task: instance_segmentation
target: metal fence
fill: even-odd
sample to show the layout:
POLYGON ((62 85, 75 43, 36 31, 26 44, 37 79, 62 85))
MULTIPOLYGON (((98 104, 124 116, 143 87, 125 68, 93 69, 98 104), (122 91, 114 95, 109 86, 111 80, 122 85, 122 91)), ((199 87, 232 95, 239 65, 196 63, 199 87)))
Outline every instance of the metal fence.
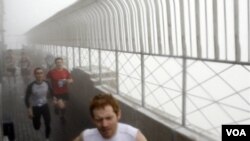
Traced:
POLYGON ((106 0, 90 1, 81 1, 81 6, 74 5, 64 10, 33 29, 27 35, 30 45, 47 52, 51 52, 56 56, 63 56, 67 58, 69 70, 77 66, 85 67, 90 71, 100 74, 100 80, 104 79, 104 73, 107 68, 114 73, 116 84, 109 84, 118 94, 130 97, 134 101, 138 103, 143 107, 172 120, 186 127, 207 135, 220 137, 221 124, 250 124, 250 99, 249 95, 250 89, 250 31, 249 0, 243 0, 209 0, 186 0, 160 0, 156 1, 150 0, 106 0))

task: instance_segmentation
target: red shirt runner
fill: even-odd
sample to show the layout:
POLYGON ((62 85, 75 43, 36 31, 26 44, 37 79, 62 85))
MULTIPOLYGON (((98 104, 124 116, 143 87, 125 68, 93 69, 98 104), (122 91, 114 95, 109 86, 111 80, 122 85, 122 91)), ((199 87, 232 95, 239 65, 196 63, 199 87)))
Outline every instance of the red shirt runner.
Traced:
POLYGON ((51 81, 53 91, 55 95, 66 94, 68 93, 68 89, 66 79, 70 79, 71 77, 70 72, 69 74, 68 70, 64 69, 60 70, 55 68, 55 69, 50 70, 47 75, 47 79, 48 77, 51 81))

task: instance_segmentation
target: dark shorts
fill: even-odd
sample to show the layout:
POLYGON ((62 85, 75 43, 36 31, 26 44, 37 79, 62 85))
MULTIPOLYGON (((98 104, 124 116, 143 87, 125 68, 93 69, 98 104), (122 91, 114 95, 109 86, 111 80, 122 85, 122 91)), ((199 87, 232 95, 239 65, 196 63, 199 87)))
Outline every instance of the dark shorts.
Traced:
POLYGON ((57 99, 61 99, 65 101, 69 100, 69 96, 68 93, 64 93, 66 94, 57 94, 53 96, 57 98, 57 99))

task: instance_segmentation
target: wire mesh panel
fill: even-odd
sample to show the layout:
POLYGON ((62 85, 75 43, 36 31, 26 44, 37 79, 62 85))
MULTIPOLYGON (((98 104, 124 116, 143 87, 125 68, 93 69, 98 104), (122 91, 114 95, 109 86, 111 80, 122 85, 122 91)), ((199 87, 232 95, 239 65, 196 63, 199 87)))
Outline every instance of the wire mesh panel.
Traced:
POLYGON ((81 55, 80 59, 81 57, 81 61, 80 62, 82 63, 79 65, 86 69, 89 70, 89 49, 84 48, 80 48, 81 55))
POLYGON ((187 93, 187 127, 194 129, 200 132, 210 133, 219 137, 220 137, 221 133, 221 124, 243 124, 250 123, 250 95, 249 97, 250 89, 250 66, 227 64, 216 63, 197 61, 188 61, 187 93))
POLYGON ((67 56, 68 60, 68 69, 71 70, 72 70, 74 66, 73 65, 73 58, 74 60, 73 55, 73 48, 71 47, 67 47, 67 52, 68 58, 67 56))
POLYGON ((77 47, 75 47, 73 48, 74 54, 73 58, 74 56, 74 64, 75 66, 73 67, 80 66, 80 63, 79 58, 80 60, 79 55, 79 48, 77 47))
POLYGON ((153 110, 156 111, 180 123, 181 122, 182 108, 182 63, 181 59, 177 59, 162 57, 149 56, 145 56, 145 91, 145 97, 146 107, 155 109, 153 110), (172 68, 170 69, 167 68, 172 68))
POLYGON ((55 50, 55 57, 59 57, 60 55, 60 46, 54 46, 55 50))
POLYGON ((64 59, 64 63, 65 67, 68 67, 68 62, 67 49, 65 46, 61 46, 62 50, 62 56, 60 56, 64 59))
POLYGON ((56 47, 52 45, 51 48, 52 48, 52 52, 53 56, 57 57, 55 56, 57 56, 56 53, 56 47))
POLYGON ((116 81, 116 71, 115 52, 109 51, 101 51, 102 56, 101 54, 102 73, 101 75, 102 79, 102 85, 106 87, 106 85, 109 89, 113 90, 109 92, 113 92, 115 91, 117 86, 116 81))
POLYGON ((91 68, 91 71, 94 73, 99 73, 100 72, 99 67, 99 57, 98 50, 94 49, 91 49, 91 53, 90 51, 91 55, 91 66, 90 64, 91 68))
POLYGON ((141 68, 140 55, 136 54, 124 53, 119 53, 119 85, 120 93, 123 95, 128 96, 136 100, 140 103, 141 99, 141 68))

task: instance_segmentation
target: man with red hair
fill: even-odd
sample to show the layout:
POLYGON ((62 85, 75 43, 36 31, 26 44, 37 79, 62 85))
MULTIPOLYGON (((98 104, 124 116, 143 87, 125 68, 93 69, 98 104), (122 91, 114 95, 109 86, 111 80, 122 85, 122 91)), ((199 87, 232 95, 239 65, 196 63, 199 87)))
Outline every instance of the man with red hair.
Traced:
POLYGON ((94 97, 91 102, 89 108, 92 120, 96 127, 96 128, 84 130, 81 134, 74 139, 74 141, 148 141, 145 137, 141 132, 141 131, 134 127, 127 124, 121 123, 119 121, 121 117, 121 110, 119 106, 118 102, 112 95, 108 94, 99 94, 94 97))

